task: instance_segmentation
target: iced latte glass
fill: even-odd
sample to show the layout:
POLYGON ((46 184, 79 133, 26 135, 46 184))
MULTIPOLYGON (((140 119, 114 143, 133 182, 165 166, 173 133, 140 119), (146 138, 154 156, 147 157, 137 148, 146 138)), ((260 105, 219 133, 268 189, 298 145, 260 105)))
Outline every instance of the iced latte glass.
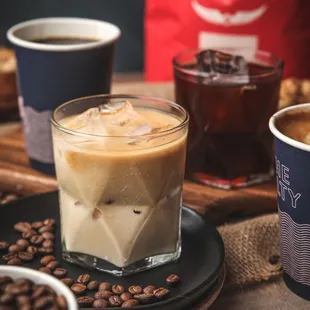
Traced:
POLYGON ((183 108, 172 102, 153 98, 119 95, 102 95, 73 100, 57 108, 52 117, 52 127, 56 171, 59 184, 61 225, 63 256, 65 260, 88 267, 92 267, 119 276, 130 274, 160 265, 178 259, 181 253, 180 232, 181 200, 186 152, 186 142, 188 126, 188 115, 183 108))

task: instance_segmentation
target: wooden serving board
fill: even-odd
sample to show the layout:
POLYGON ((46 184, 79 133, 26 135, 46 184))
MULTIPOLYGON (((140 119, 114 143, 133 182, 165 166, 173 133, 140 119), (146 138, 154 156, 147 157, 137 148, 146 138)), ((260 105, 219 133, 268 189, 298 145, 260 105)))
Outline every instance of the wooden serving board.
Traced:
MULTIPOLYGON (((274 182, 242 189, 229 191, 217 189, 202 185, 193 183, 185 180, 184 185, 183 203, 197 210, 200 214, 205 215, 215 224, 221 224, 232 218, 262 214, 276 211, 276 190, 274 182)), ((57 190, 57 183, 56 179, 45 175, 32 169, 28 163, 28 158, 26 153, 23 135, 20 127, 12 129, 11 133, 0 137, 0 192, 5 191, 23 196, 27 196, 40 193, 57 190)))

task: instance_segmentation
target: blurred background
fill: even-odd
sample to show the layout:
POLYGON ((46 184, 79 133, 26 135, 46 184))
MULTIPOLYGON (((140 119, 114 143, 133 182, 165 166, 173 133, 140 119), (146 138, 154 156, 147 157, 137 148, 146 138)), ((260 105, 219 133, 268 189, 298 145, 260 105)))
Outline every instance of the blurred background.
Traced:
POLYGON ((1 1, 0 10, 0 45, 10 46, 6 38, 6 30, 15 24, 30 19, 46 17, 78 17, 98 19, 107 21, 118 25, 122 32, 122 39, 117 43, 115 69, 118 72, 135 72, 143 70, 143 24, 144 0, 63 0, 12 0, 8 1, 1 1))

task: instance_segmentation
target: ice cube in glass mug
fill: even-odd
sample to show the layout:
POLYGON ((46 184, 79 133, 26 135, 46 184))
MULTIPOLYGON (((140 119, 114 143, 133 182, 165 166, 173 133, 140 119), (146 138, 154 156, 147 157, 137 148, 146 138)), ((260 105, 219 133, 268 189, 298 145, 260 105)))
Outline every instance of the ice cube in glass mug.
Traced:
POLYGON ((197 66, 200 72, 204 73, 213 80, 216 80, 217 82, 230 83, 234 82, 245 83, 249 82, 248 69, 247 63, 243 56, 230 54, 219 51, 213 50, 207 49, 209 50, 204 50, 196 54, 197 66))
POLYGON ((94 108, 91 108, 72 120, 67 126, 68 128, 89 134, 99 134, 107 136, 130 136, 141 135, 149 133, 152 131, 152 127, 147 122, 143 116, 135 111, 129 101, 125 99, 125 101, 105 103, 94 108))

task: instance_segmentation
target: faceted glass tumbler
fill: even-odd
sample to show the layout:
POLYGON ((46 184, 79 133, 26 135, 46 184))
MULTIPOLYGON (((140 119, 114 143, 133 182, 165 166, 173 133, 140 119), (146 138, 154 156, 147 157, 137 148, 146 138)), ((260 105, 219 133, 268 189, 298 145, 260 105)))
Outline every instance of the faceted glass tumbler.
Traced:
POLYGON ((120 95, 102 95, 73 100, 57 108, 52 117, 52 129, 55 164, 59 186, 61 226, 63 257, 67 261, 87 267, 95 268, 119 276, 128 275, 164 264, 178 259, 181 253, 181 241, 180 236, 182 189, 185 165, 188 124, 188 115, 183 108, 172 102, 154 98, 120 95), (91 108, 96 108, 107 103, 111 104, 128 100, 136 110, 158 116, 162 119, 173 120, 175 125, 160 129, 154 127, 149 134, 139 135, 108 136, 101 134, 87 134, 77 130, 71 130, 63 124, 67 121, 91 108))

